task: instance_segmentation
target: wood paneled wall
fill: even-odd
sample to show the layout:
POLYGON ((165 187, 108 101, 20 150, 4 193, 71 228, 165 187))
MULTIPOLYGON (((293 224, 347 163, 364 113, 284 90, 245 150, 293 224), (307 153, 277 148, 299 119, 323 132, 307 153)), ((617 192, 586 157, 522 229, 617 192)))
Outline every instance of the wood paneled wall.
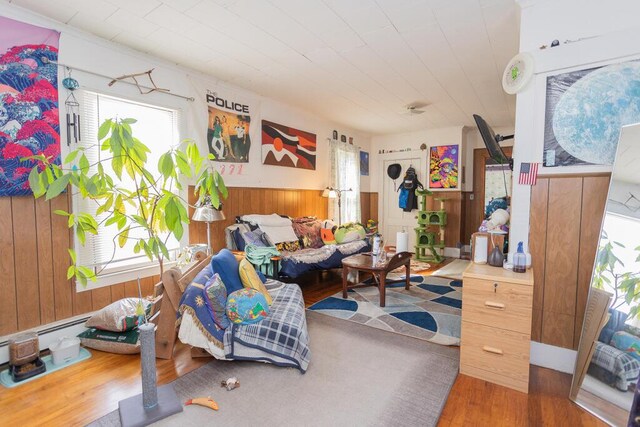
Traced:
MULTIPOLYGON (((6 197, 0 199, 0 335, 9 334, 96 310, 126 296, 138 296, 137 284, 135 281, 83 292, 75 293, 75 285, 65 277, 70 261, 67 250, 72 238, 66 218, 52 213, 58 209, 69 210, 70 198, 68 194, 63 194, 47 202, 42 198, 35 200, 32 196, 6 197)), ((144 294, 150 294, 158 278, 150 277, 141 280, 144 294)))
POLYGON ((579 341, 597 246, 608 190, 610 175, 594 175, 590 176, 552 176, 539 178, 536 185, 532 187, 529 243, 535 278, 532 331, 532 340, 571 349, 577 349, 579 341))
POLYGON ((378 193, 374 192, 361 192, 361 220, 364 225, 366 225, 366 221, 370 219, 378 221, 378 193))
MULTIPOLYGON (((222 208, 227 220, 211 223, 211 243, 214 250, 218 250, 226 246, 224 234, 224 228, 234 223, 236 216, 248 214, 269 214, 276 213, 293 217, 306 216, 315 216, 323 219, 327 217, 328 207, 328 198, 323 198, 321 190, 303 190, 287 189, 230 187, 228 196, 222 208)), ((370 218, 377 220, 378 204, 378 193, 363 193, 361 195, 361 208, 363 222, 370 218)), ((206 243, 206 223, 191 222, 189 229, 189 236, 192 243, 206 243)), ((194 204, 196 200, 190 190, 190 204, 194 204)))
MULTIPOLYGON (((70 198, 68 194, 63 194, 50 201, 36 200, 31 196, 0 197, 0 336, 9 334, 94 311, 124 297, 138 295, 137 282, 133 281, 83 292, 75 292, 75 285, 65 277, 70 261, 67 250, 72 240, 72 235, 66 224, 66 218, 52 213, 58 209, 70 210, 70 198)), ((327 198, 322 198, 320 190, 295 190, 232 188, 224 207, 227 221, 212 224, 212 243, 216 250, 224 246, 223 227, 232 223, 236 215, 251 213, 279 213, 293 216, 312 215, 325 218, 327 214, 327 198)), ((377 217, 377 193, 363 193, 362 202, 363 219, 368 216, 377 217)), ((202 223, 192 222, 189 230, 191 242, 206 242, 206 226, 202 223)), ((160 278, 156 276, 141 279, 143 295, 152 294, 154 285, 160 278)))

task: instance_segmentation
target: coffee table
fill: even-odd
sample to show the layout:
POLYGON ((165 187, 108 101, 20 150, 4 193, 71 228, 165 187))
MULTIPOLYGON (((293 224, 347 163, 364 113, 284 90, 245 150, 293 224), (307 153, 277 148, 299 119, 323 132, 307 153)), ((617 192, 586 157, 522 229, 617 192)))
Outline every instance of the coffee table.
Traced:
POLYGON ((375 257, 368 253, 359 254, 348 257, 342 260, 343 298, 347 299, 347 291, 350 289, 368 286, 378 286, 380 293, 380 307, 385 307, 385 295, 386 277, 388 273, 395 269, 404 265, 406 268, 405 289, 410 289, 410 269, 411 253, 407 252, 402 252, 394 254, 383 263, 375 263, 375 257), (363 272, 370 273, 374 279, 374 283, 370 284, 361 282, 354 284, 350 284, 348 278, 349 270, 354 270, 357 272, 363 272))

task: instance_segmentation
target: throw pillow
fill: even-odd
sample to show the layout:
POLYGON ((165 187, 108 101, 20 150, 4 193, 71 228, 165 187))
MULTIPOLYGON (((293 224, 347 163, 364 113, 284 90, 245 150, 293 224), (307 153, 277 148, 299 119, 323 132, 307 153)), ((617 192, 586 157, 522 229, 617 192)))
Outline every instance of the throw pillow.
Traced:
POLYGON ((361 224, 357 223, 348 223, 342 225, 336 229, 334 233, 335 239, 338 244, 346 243, 358 240, 363 240, 366 236, 366 232, 364 228, 361 224))
POLYGON ((244 287, 256 290, 263 294, 268 304, 271 305, 272 301, 272 297, 268 292, 263 283, 252 264, 244 258, 239 264, 239 274, 244 287))
POLYGON ((243 235, 244 239, 247 244, 253 244, 251 245, 262 247, 271 246, 270 241, 269 243, 268 237, 261 229, 257 229, 252 231, 246 232, 243 235))
POLYGON ((217 273, 207 282, 204 289, 205 301, 207 308, 216 324, 222 329, 226 329, 230 324, 229 320, 226 315, 227 289, 217 273))
POLYGON ((238 271, 239 264, 232 252, 225 248, 219 251, 211 260, 211 266, 214 273, 218 273, 227 290, 227 294, 230 294, 235 291, 242 289, 243 287, 238 271))
POLYGON ((259 292, 254 289, 244 288, 230 294, 227 301, 227 315, 230 321, 236 324, 249 324, 258 322, 268 316, 269 310, 269 306, 264 296, 259 292))
MULTIPOLYGON (((88 319, 85 325, 88 328, 95 328, 101 330, 116 332, 121 332, 130 330, 138 325, 138 317, 136 314, 137 307, 140 300, 139 298, 125 298, 112 303, 100 310, 88 319)), ((151 308, 151 303, 143 298, 142 303, 146 314, 148 314, 151 308)))
POLYGON ((630 334, 624 331, 617 331, 612 336, 610 344, 614 347, 628 354, 633 357, 637 360, 640 360, 640 338, 630 334))
POLYGON ((324 244, 327 245, 335 245, 336 243, 335 236, 334 238, 333 230, 329 228, 324 228, 322 229, 321 230, 321 238, 324 244))
POLYGON ((237 250, 241 251, 245 251, 246 242, 240 228, 236 228, 236 229, 232 231, 232 234, 237 250))
POLYGON ((280 252, 293 252, 297 251, 301 249, 300 244, 300 243, 297 239, 296 241, 282 242, 275 245, 276 249, 280 252))
POLYGON ((320 233, 322 226, 321 222, 319 220, 308 217, 303 217, 294 219, 292 225, 297 236, 302 240, 304 248, 319 248, 324 245, 320 233))

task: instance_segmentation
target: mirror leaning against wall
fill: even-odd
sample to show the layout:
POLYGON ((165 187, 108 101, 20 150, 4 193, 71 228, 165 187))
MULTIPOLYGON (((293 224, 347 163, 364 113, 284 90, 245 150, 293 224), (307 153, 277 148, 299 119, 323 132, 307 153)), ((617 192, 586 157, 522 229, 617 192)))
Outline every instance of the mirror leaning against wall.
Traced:
POLYGON ((638 416, 638 422, 629 425, 640 425, 640 392, 637 388, 640 371, 640 123, 622 128, 612 174, 598 248, 585 315, 570 397, 577 403, 612 425, 623 426, 638 416))

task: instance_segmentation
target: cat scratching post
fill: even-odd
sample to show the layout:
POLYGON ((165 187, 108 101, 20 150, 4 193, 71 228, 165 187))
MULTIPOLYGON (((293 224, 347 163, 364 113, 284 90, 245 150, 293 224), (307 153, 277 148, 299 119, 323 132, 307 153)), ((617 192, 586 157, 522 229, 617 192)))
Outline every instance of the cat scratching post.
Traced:
POLYGON ((434 198, 440 205, 440 210, 427 210, 427 197, 432 195, 432 192, 426 189, 421 190, 419 189, 414 192, 420 199, 421 208, 417 213, 418 227, 414 229, 416 233, 416 237, 415 256, 417 260, 431 262, 440 263, 443 259, 443 254, 445 245, 445 231, 447 216, 445 209, 445 198, 434 198), (437 232, 434 230, 437 226, 437 232))
POLYGON ((142 393, 119 402, 120 421, 123 427, 139 427, 146 426, 177 413, 182 412, 183 408, 171 384, 168 384, 158 388, 156 375, 155 334, 155 325, 151 323, 145 323, 139 327, 140 334, 141 356, 142 393))

